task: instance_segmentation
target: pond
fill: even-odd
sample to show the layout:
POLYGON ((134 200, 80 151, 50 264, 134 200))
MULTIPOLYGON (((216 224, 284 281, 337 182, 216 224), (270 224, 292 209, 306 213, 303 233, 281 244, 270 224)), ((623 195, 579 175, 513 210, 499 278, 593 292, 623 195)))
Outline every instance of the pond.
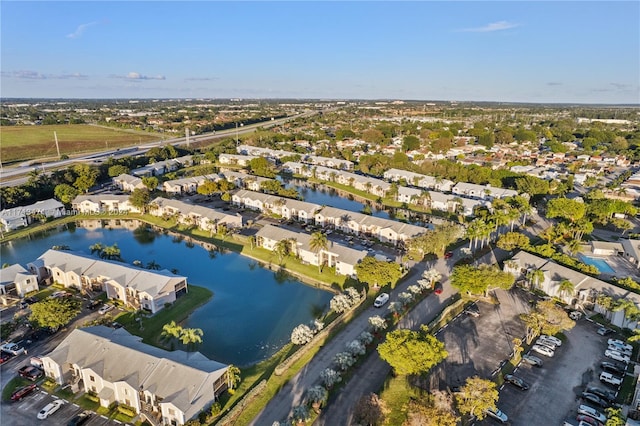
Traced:
MULTIPOLYGON (((211 300, 192 314, 183 326, 201 328, 204 332, 204 342, 199 348, 200 352, 217 361, 243 366, 268 358, 289 341, 291 330, 300 323, 307 323, 324 311, 332 297, 331 293, 305 285, 294 278, 271 271, 248 258, 232 252, 216 252, 213 257, 208 251, 198 245, 192 246, 165 234, 152 231, 141 233, 122 228, 96 226, 96 220, 93 225, 86 228, 79 225, 50 230, 32 238, 11 241, 0 246, 0 255, 3 263, 19 263, 23 265, 35 259, 54 245, 67 245, 70 249, 90 254, 89 246, 98 242, 107 245, 117 243, 126 262, 130 264, 135 260, 139 260, 144 264, 153 261, 169 270, 176 269, 178 273, 187 277, 188 283, 208 288, 215 294, 211 300)), ((121 225, 136 228, 130 221, 122 221, 121 225)))

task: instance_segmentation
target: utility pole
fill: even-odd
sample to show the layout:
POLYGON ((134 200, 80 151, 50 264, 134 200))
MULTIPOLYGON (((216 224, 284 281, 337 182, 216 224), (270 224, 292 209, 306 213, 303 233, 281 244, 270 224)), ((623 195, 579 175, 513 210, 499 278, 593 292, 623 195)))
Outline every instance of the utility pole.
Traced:
POLYGON ((58 157, 60 160, 61 156, 58 142, 57 135, 56 131, 54 131, 54 136, 57 152, 58 157))
POLYGON ((236 123, 236 145, 237 147, 239 143, 238 140, 238 124, 236 121, 235 125, 236 123))
POLYGON ((187 149, 189 148, 190 142, 190 138, 189 140, 190 134, 189 129, 187 128, 185 128, 185 132, 186 142, 187 149))

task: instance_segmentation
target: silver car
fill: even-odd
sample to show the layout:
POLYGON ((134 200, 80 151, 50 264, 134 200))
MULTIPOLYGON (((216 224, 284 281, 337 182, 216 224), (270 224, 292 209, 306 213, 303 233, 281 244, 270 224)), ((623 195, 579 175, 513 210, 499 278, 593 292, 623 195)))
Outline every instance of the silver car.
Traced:
POLYGON ((555 353, 552 349, 547 346, 544 345, 534 344, 531 349, 535 352, 544 355, 548 357, 552 357, 556 354, 555 353))

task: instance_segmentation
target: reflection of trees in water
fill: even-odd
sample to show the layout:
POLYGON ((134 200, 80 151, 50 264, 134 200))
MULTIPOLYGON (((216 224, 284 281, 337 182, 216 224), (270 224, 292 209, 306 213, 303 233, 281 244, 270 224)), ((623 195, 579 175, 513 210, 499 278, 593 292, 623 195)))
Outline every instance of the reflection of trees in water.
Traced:
POLYGON ((252 261, 248 263, 249 270, 253 271, 253 270, 259 265, 257 261, 252 261))
POLYGON ((76 230, 77 226, 76 222, 70 222, 65 225, 66 230, 70 233, 74 233, 76 230))
POLYGON ((314 318, 321 318, 325 311, 326 305, 326 304, 321 305, 319 304, 311 304, 309 308, 309 311, 313 319, 314 318))
POLYGON ((150 226, 146 225, 142 225, 138 227, 133 231, 133 236, 138 243, 142 244, 149 244, 153 243, 156 237, 156 233, 150 226))
POLYGON ((282 267, 275 271, 274 274, 274 278, 277 284, 284 284, 288 282, 294 282, 295 280, 296 279, 283 268, 282 267))
POLYGON ((184 240, 184 236, 180 235, 175 235, 174 237, 173 235, 172 242, 175 243, 180 243, 184 240))

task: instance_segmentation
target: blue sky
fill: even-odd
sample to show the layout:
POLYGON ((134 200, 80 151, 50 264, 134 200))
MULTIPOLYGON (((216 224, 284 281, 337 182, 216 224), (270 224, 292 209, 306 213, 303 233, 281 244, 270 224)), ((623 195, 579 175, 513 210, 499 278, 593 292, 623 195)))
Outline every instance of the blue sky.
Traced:
POLYGON ((335 98, 607 103, 640 103, 640 2, 520 2, 390 2, 206 2, 23 2, 1 1, 1 97, 124 98, 335 98))

